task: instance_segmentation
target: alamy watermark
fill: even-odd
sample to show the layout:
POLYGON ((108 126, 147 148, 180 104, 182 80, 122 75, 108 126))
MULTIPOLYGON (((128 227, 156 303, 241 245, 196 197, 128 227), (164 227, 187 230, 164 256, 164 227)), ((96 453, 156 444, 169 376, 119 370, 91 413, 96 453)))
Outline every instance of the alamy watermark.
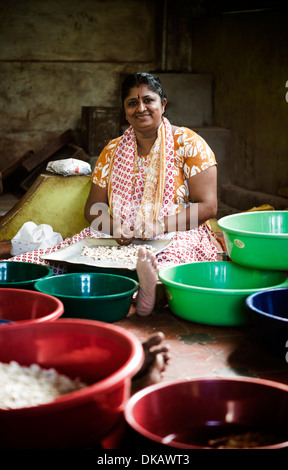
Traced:
MULTIPOLYGON (((91 225, 94 230, 102 232, 111 235, 115 238, 119 238, 119 236, 123 235, 129 238, 129 236, 137 238, 152 238, 158 234, 163 233, 160 229, 161 225, 161 219, 155 220, 144 220, 132 227, 131 227, 124 221, 130 219, 130 214, 124 203, 121 207, 121 213, 117 216, 125 222, 118 222, 115 218, 111 218, 110 215, 109 206, 104 203, 96 203, 91 206, 90 215, 94 218, 91 225)), ((190 204, 184 209, 176 214, 167 217, 165 222, 166 228, 166 232, 184 231, 196 228, 198 227, 198 203, 194 204, 190 204)), ((150 214, 152 206, 147 204, 142 212, 150 214)))
MULTIPOLYGON (((285 97, 286 102, 288 103, 288 92, 287 90, 285 97)), ((286 88, 288 88, 288 79, 286 82, 286 86, 285 84, 286 88)))

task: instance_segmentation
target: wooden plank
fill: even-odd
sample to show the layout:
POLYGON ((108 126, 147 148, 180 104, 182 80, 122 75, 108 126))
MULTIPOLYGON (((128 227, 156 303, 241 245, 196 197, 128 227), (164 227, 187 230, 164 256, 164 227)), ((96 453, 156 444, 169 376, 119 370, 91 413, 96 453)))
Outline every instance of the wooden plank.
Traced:
MULTIPOLYGON (((71 130, 67 130, 39 151, 35 153, 32 150, 28 152, 16 162, 11 165, 2 171, 3 181, 5 181, 5 189, 14 191, 26 178, 30 179, 31 174, 33 179, 33 173, 36 172, 36 177, 42 171, 45 164, 53 155, 69 144, 71 144, 74 138, 71 130), (41 169, 37 172, 37 168, 41 169)), ((25 191, 27 188, 24 183, 25 191)))
MULTIPOLYGON (((73 144, 69 144, 65 146, 53 155, 52 154, 48 160, 57 160, 69 158, 73 158, 87 162, 89 162, 89 157, 83 149, 73 144)), ((26 191, 29 189, 36 179, 41 173, 45 173, 48 161, 46 161, 39 165, 32 171, 28 174, 20 184, 20 188, 26 191)))
POLYGON ((17 171, 21 166, 24 161, 32 156, 34 152, 32 151, 33 150, 29 151, 25 154, 19 159, 7 167, 1 170, 2 172, 2 176, 3 180, 5 180, 11 175, 17 171))
POLYGON ((39 151, 33 154, 28 158, 24 160, 21 166, 28 173, 35 169, 37 166, 46 161, 55 153, 61 149, 64 146, 73 141, 73 135, 71 130, 67 130, 67 131, 60 135, 59 137, 39 151))

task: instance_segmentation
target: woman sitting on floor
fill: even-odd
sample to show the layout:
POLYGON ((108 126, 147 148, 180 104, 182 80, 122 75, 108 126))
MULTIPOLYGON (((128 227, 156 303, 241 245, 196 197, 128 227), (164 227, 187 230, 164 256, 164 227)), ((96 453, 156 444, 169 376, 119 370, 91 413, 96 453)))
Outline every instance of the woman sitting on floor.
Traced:
MULTIPOLYGON (((173 242, 157 256, 156 260, 140 249, 137 267, 139 282, 136 311, 141 315, 149 315, 154 307, 156 283, 158 278, 157 269, 173 264, 217 259, 217 244, 207 221, 215 216, 217 209, 217 167, 214 155, 204 139, 188 128, 171 125, 164 115, 167 102, 160 80, 155 75, 144 73, 137 73, 126 76, 122 88, 122 104, 129 127, 123 135, 109 142, 100 155, 92 175, 92 183, 85 209, 85 217, 91 225, 79 234, 46 251, 51 252, 87 237, 113 236, 123 245, 131 243, 134 238, 145 240, 159 238, 170 238, 173 242)), ((36 250, 10 259, 48 264, 40 258, 44 251, 36 250)), ((64 273, 64 267, 56 264, 52 266, 55 273, 64 273)))

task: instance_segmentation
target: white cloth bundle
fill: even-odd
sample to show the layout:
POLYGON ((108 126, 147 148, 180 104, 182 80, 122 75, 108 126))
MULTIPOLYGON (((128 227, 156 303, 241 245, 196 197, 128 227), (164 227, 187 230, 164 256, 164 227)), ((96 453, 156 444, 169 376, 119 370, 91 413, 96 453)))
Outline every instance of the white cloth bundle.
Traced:
POLYGON ((59 243, 63 241, 61 234, 53 231, 53 228, 49 225, 45 224, 41 224, 38 226, 33 222, 30 221, 23 224, 23 225, 11 241, 12 244, 11 255, 16 256, 20 254, 38 249, 47 249, 54 246, 59 243))

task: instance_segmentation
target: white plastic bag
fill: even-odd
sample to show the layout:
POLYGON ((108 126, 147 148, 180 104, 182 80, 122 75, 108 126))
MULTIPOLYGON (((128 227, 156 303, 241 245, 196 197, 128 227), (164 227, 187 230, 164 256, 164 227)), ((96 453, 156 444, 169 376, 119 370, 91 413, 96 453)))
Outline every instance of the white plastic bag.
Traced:
POLYGON ((69 158, 61 160, 51 161, 47 164, 46 170, 51 172, 65 176, 80 175, 80 176, 85 175, 91 173, 91 165, 87 162, 80 160, 72 158, 69 158))
POLYGON ((11 255, 14 256, 37 249, 47 249, 54 246, 59 243, 63 242, 63 239, 60 233, 54 232, 51 226, 46 224, 41 224, 38 226, 33 222, 30 221, 23 224, 23 225, 11 241, 12 244, 11 255))

